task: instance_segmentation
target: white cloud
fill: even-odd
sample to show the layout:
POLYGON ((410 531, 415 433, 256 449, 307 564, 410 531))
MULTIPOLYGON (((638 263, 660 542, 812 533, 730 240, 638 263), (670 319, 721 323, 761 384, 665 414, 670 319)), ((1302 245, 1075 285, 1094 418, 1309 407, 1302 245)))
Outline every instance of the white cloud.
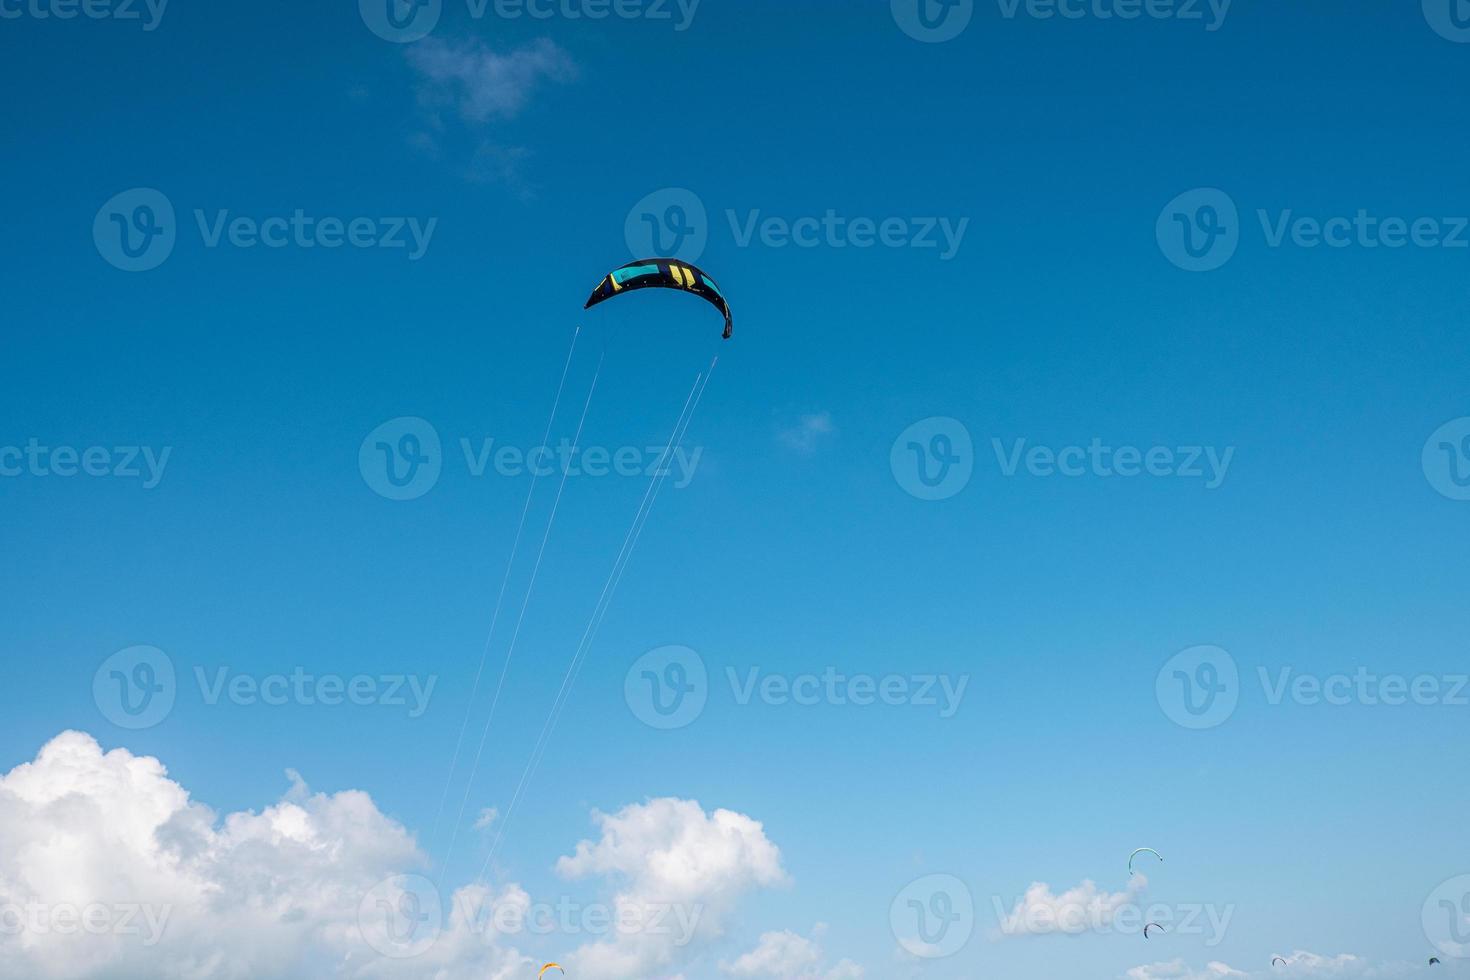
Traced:
MULTIPOLYGON (((157 759, 103 748, 88 734, 66 731, 44 746, 33 761, 0 775, 0 980, 510 980, 534 969, 533 961, 510 944, 518 935, 533 943, 538 904, 518 885, 466 885, 440 902, 434 885, 408 872, 427 863, 406 828, 382 813, 364 792, 315 793, 292 771, 281 799, 257 811, 218 814, 194 800, 157 759), (394 933, 410 923, 410 940, 394 933)), ((754 889, 787 883, 779 851, 755 819, 726 809, 705 812, 696 802, 659 798, 609 814, 593 814, 601 833, 558 861, 556 870, 567 878, 592 878, 611 893, 611 923, 561 961, 579 978, 675 975, 682 965, 711 967, 704 945, 723 935, 739 898, 754 889)), ((828 971, 809 974, 818 980, 854 980, 862 971, 845 960, 828 971)), ((476 823, 495 819, 489 810, 476 823)))
MULTIPOLYGON (((830 969, 823 969, 824 952, 815 939, 804 937, 790 931, 773 932, 762 934, 757 946, 732 962, 720 964, 722 970, 731 976, 745 978, 773 977, 782 980, 856 980, 864 975, 862 968, 852 961, 843 959, 830 969)), ((818 925, 813 937, 821 935, 822 927, 818 925)))
POLYGON ((474 823, 474 829, 479 830, 485 830, 492 826, 499 815, 498 809, 494 807, 490 807, 482 809, 474 823))
POLYGON ((778 437, 782 444, 793 450, 808 454, 814 452, 822 440, 836 431, 830 413, 821 412, 801 416, 794 425, 781 428, 778 433, 778 437))
POLYGON ((1333 980, 1406 980, 1411 977, 1439 975, 1426 966, 1400 963, 1375 964, 1359 956, 1348 954, 1329 956, 1298 950, 1288 955, 1272 954, 1272 965, 1246 973, 1215 960, 1198 969, 1187 966, 1183 959, 1135 967, 1126 972, 1126 980, 1227 980, 1231 978, 1254 977, 1263 980, 1300 980, 1304 978, 1329 978, 1333 980), (1274 956, 1281 956, 1285 964, 1275 963, 1274 956))
POLYGON ((1197 970, 1187 967, 1183 958, 1170 961, 1135 967, 1127 971, 1127 980, 1222 980, 1233 977, 1246 977, 1246 974, 1218 961, 1210 961, 1203 969, 1197 970))
POLYGON ((1310 977, 1363 978, 1382 978, 1406 976, 1410 968, 1404 965, 1375 965, 1361 957, 1346 953, 1333 956, 1326 956, 1302 950, 1296 950, 1289 954, 1279 954, 1286 962, 1284 966, 1279 964, 1274 967, 1274 973, 1287 978, 1310 977))
POLYGON ((569 54, 548 39, 540 39, 520 48, 502 54, 492 50, 477 39, 461 42, 451 42, 430 37, 406 49, 408 62, 423 78, 419 100, 431 111, 451 106, 466 122, 474 124, 514 118, 525 108, 535 90, 545 82, 566 82, 576 77, 576 66, 569 54))
MULTIPOLYGON (((409 832, 360 792, 316 793, 293 771, 281 799, 259 810, 218 814, 192 799, 156 759, 103 748, 84 732, 64 732, 42 748, 35 759, 0 775, 0 980, 420 980, 511 980, 535 968, 532 959, 503 942, 492 925, 502 911, 525 913, 534 903, 518 884, 461 886, 449 899, 428 947, 408 959, 382 955, 385 928, 370 915, 374 896, 402 899, 402 873, 425 863, 409 832)), ((738 900, 753 890, 788 883, 779 850, 752 817, 722 809, 706 812, 697 802, 665 798, 593 815, 601 833, 556 862, 561 876, 606 880, 618 926, 566 956, 569 975, 590 979, 677 975, 711 967, 706 944, 725 935, 738 900)), ((820 925, 805 936, 789 931, 766 932, 749 950, 719 967, 734 980, 859 980, 864 971, 849 959, 828 965, 820 925)), ((1141 880, 1113 895, 1087 881, 1059 895, 1037 882, 1002 922, 1014 932, 1065 931, 1070 909, 1082 909, 1088 922, 1108 920, 1144 886, 1141 880)), ((1375 964, 1350 954, 1325 956, 1297 949, 1282 966, 1251 971, 1251 977, 1383 980, 1435 975, 1421 965, 1375 964)), ((1176 960, 1131 968, 1126 980, 1232 980, 1248 975, 1217 961, 1196 968, 1176 960)))
POLYGON ((581 840, 572 855, 560 858, 556 870, 566 878, 603 875, 622 883, 612 901, 620 921, 632 923, 607 939, 583 945, 568 958, 577 976, 596 980, 665 971, 692 954, 694 945, 720 937, 736 900, 751 889, 785 884, 789 879, 782 867, 779 849, 766 837, 761 824, 747 816, 720 808, 707 814, 697 802, 665 798, 628 806, 614 814, 593 813, 602 833, 597 841, 581 840))
POLYGON ((118 749, 105 753, 91 735, 66 731, 44 746, 36 758, 0 778, 0 978, 94 977, 169 980, 260 977, 325 977, 382 978, 420 976, 427 961, 442 965, 442 980, 509 976, 526 962, 517 954, 466 934, 467 923, 453 924, 417 966, 377 956, 364 942, 357 911, 363 898, 380 880, 422 860, 407 830, 381 813, 365 793, 312 794, 293 772, 291 789, 279 802, 260 811, 216 815, 172 781, 160 761, 118 749))
POLYGON ((721 968, 728 974, 739 977, 792 977, 812 975, 822 956, 820 947, 813 941, 790 931, 762 933, 758 946, 730 963, 722 963, 721 968))
POLYGON ((1060 894, 1055 894, 1047 883, 1033 882, 1009 913, 1000 917, 999 932, 1001 936, 1039 935, 1058 933, 1076 934, 1091 931, 1107 931, 1120 910, 1135 907, 1136 899, 1146 886, 1146 878, 1140 874, 1130 879, 1126 891, 1111 893, 1102 890, 1090 879, 1060 894))

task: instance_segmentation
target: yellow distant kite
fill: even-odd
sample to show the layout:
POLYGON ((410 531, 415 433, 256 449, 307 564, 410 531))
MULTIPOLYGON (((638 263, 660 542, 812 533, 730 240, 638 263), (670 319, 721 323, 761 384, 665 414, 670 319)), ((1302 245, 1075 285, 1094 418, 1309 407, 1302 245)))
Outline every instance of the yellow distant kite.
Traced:
POLYGON ((545 964, 538 973, 538 980, 540 980, 549 969, 555 968, 565 976, 565 972, 559 964, 553 962, 545 964))

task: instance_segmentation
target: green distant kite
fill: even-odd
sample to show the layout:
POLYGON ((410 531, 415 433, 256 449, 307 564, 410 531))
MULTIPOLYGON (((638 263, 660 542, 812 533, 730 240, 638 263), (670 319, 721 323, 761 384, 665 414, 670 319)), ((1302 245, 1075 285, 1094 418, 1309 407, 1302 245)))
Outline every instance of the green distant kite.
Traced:
POLYGON ((1164 859, 1154 848, 1144 847, 1135 850, 1130 856, 1128 860, 1128 868, 1130 876, 1135 873, 1133 867, 1135 859, 1141 854, 1147 853, 1152 854, 1162 863, 1164 859))

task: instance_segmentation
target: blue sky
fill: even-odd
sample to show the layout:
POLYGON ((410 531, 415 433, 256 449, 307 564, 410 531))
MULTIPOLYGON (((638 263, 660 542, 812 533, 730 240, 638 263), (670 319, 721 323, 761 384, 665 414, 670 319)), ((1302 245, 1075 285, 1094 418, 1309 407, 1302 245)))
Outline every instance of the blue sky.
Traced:
MULTIPOLYGON (((694 846, 737 813, 737 856, 684 882, 712 928, 687 946, 622 946, 643 976, 1120 977, 1263 976, 1278 953, 1293 975, 1408 976, 1443 949, 1438 903, 1470 869, 1463 833, 1467 544, 1470 402, 1463 77, 1470 51, 1448 5, 1162 4, 1124 20, 1127 3, 959 6, 948 41, 914 28, 905 4, 711 0, 591 20, 587 0, 485 9, 447 0, 420 41, 379 37, 369 5, 167 5, 159 15, 57 18, 57 4, 2 1, 6 212, 0 448, 6 684, 0 685, 0 774, 32 761, 63 730, 148 758, 220 819, 308 799, 317 821, 368 793, 376 831, 418 844, 357 868, 524 889, 533 901, 608 901, 672 886, 614 845, 619 827, 648 825, 694 846), (471 470, 476 450, 538 445, 577 326, 581 325, 551 439, 571 438, 596 373, 580 445, 635 452, 639 474, 568 477, 475 779, 464 784, 559 480, 539 479, 477 695, 470 693, 531 476, 471 470), (674 204, 695 236, 660 235, 717 278, 735 310, 733 340, 694 298, 643 293, 582 315, 584 296, 674 204), (682 445, 693 470, 666 479, 534 779, 505 813, 583 631, 691 384, 719 356, 682 445), (1175 919, 1148 941, 1121 920, 1072 935, 994 935, 1005 917, 1089 892, 1175 919), (956 949, 900 950, 909 883, 933 874, 963 882, 976 911, 956 949), (294 673, 400 679, 409 704, 324 704, 291 694, 278 706, 210 690, 294 673), (120 726, 105 660, 144 644, 173 666, 172 705, 147 727, 120 726), (703 707, 681 728, 650 726, 640 656, 673 644, 704 667, 703 707), (388 499, 370 432, 437 435, 437 480, 414 500, 388 499), (902 703, 781 703, 780 686, 827 673, 903 681, 902 703), (116 232, 145 205, 170 236, 132 272, 116 232), (1174 684, 1234 666, 1225 706, 1202 721, 1174 684), (1311 687, 1362 671, 1428 692, 1399 706, 1376 679, 1322 704, 1311 687), (1146 843, 1167 857, 1130 886, 1126 855, 1146 843), (1181 925, 1191 908, 1230 915, 1218 934, 1181 925), (367 247, 324 244, 356 220, 367 247), (467 746, 451 779, 450 760, 465 717, 467 746), (775 696, 740 693, 774 676, 775 696)), ((220 937, 247 974, 293 976, 319 956, 344 975, 378 975, 327 942, 267 966, 220 937)), ((518 936, 518 953, 617 975, 585 936, 518 936)), ((12 811, 11 850, 56 815, 11 776, 12 811)), ((441 945, 443 977, 524 969, 441 945)), ((45 945, 26 975, 100 976, 45 945)), ((0 865, 0 883, 56 903, 33 867, 0 865)), ((50 777, 115 763, 74 744, 50 777)), ((175 970, 182 954, 165 941, 126 968, 175 970)))

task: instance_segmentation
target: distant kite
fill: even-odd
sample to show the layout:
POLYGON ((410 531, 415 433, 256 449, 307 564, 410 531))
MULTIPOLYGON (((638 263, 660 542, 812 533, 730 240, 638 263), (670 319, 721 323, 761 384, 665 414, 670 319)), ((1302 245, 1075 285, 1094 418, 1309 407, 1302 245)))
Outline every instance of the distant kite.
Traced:
POLYGON ((1149 923, 1144 927, 1143 934, 1145 939, 1149 939, 1149 929, 1152 928, 1159 929, 1160 931, 1164 931, 1163 927, 1156 923, 1149 923))
POLYGON ((540 980, 548 970, 555 968, 565 976, 565 972, 559 964, 552 962, 544 965, 540 970, 538 974, 538 980, 540 980))
POLYGON ((1287 961, 1283 958, 1278 956, 1272 958, 1271 965, 1275 966, 1278 962, 1282 965, 1287 965, 1287 961))
POLYGON ((1162 863, 1164 859, 1155 849, 1148 847, 1143 847, 1135 850, 1130 856, 1128 862, 1128 868, 1130 875, 1134 874, 1133 864, 1138 855, 1146 853, 1153 854, 1162 863))

